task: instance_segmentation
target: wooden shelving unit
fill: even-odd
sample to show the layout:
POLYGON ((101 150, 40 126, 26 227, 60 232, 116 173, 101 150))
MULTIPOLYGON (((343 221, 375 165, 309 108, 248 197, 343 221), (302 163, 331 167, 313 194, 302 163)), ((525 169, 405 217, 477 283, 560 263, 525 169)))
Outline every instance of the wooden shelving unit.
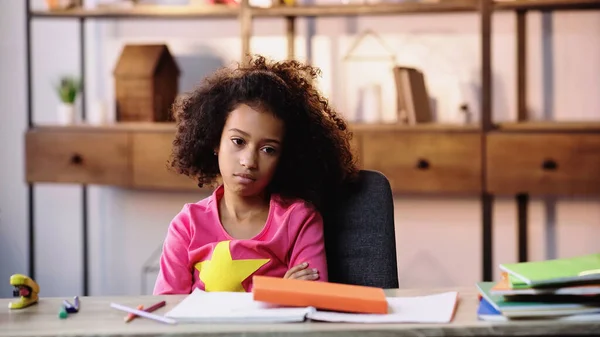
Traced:
POLYGON ((518 1, 504 0, 500 1, 496 1, 494 8, 500 10, 553 10, 551 11, 560 10, 575 10, 596 9, 600 8, 600 0, 522 0, 518 1))
POLYGON ((496 123, 496 130, 506 132, 600 132, 600 122, 578 122, 574 121, 564 122, 555 122, 533 121, 526 121, 522 122, 516 122, 496 123))
MULTIPOLYGON (((73 183, 109 185, 130 188, 155 188, 163 190, 194 190, 198 188, 192 180, 184 179, 167 170, 165 162, 169 155, 176 125, 172 123, 116 123, 102 126, 81 125, 65 126, 38 126, 26 134, 26 176, 28 181, 39 183, 73 183), (137 175, 141 172, 149 177, 141 178, 137 175), (117 156, 106 156, 113 151, 117 156)), ((479 165, 473 165, 473 158, 480 158, 479 131, 476 126, 471 127, 449 126, 434 124, 415 127, 408 127, 390 124, 374 125, 351 124, 350 128, 354 132, 353 147, 360 162, 371 168, 383 171, 391 181, 394 191, 401 193, 423 193, 472 194, 481 189, 476 179, 480 172, 479 165), (382 151, 389 151, 390 146, 403 156, 395 158, 378 155, 382 151), (419 180, 430 181, 428 186, 420 185, 419 180), (416 174, 415 179, 404 179, 411 174, 416 174)))
MULTIPOLYGON (((241 61, 251 52, 252 20, 266 17, 286 19, 287 58, 294 58, 295 19, 301 17, 333 17, 356 16, 472 13, 479 16, 481 49, 481 121, 475 125, 424 124, 410 127, 392 124, 369 125, 351 124, 355 136, 353 145, 362 168, 379 170, 388 177, 395 193, 459 195, 478 196, 481 201, 482 251, 483 281, 492 279, 492 214, 494 197, 499 194, 516 196, 518 211, 519 261, 527 261, 527 205, 530 195, 600 195, 600 122, 546 122, 528 121, 526 96, 526 19, 528 11, 587 10, 600 8, 600 0, 526 0, 504 1, 480 0, 457 0, 438 2, 349 5, 280 6, 269 8, 254 8, 243 0, 239 6, 183 7, 147 6, 126 9, 110 9, 49 11, 28 11, 28 55, 31 51, 30 23, 32 19, 77 19, 81 24, 88 19, 233 19, 239 23, 242 49, 241 61), (491 69, 492 48, 491 44, 492 16, 495 11, 514 12, 517 19, 516 39, 517 47, 517 81, 514 86, 517 93, 518 121, 495 123, 492 114, 491 69)), ((30 186, 30 274, 33 275, 33 183, 66 183, 83 184, 84 261, 87 261, 87 184, 96 184, 139 189, 182 190, 198 190, 194 182, 167 171, 165 163, 170 151, 175 128, 172 123, 120 123, 101 126, 78 125, 66 127, 33 125, 31 109, 31 95, 29 90, 28 130, 26 137, 26 178, 30 186)), ((87 262, 84 262, 84 294, 87 294, 88 275, 87 262)), ((31 83, 31 60, 28 56, 28 72, 31 83)), ((83 59, 83 27, 80 54, 83 59)), ((82 61, 82 78, 87 69, 82 61)))
POLYGON ((236 6, 217 5, 211 6, 168 6, 144 5, 140 5, 133 8, 117 8, 75 9, 57 10, 51 11, 39 10, 31 11, 31 17, 36 18, 79 18, 102 19, 147 19, 151 18, 160 19, 194 19, 217 18, 237 18, 240 12, 240 8, 236 6))
MULTIPOLYGON (((268 8, 249 7, 250 14, 254 17, 320 17, 343 16, 378 15, 392 15, 428 13, 472 12, 477 10, 477 2, 470 0, 462 0, 448 3, 418 3, 414 2, 396 3, 332 5, 305 5, 289 6, 281 5, 268 8)), ((237 17, 242 11, 240 6, 217 5, 207 6, 195 6, 139 5, 133 8, 72 9, 51 11, 39 10, 31 12, 32 17, 61 18, 153 18, 169 19, 184 18, 237 17)))
POLYGON ((469 0, 463 0, 454 2, 442 3, 436 3, 432 2, 424 3, 413 2, 397 3, 361 4, 335 5, 309 5, 287 6, 279 6, 268 8, 251 8, 252 16, 259 17, 325 17, 356 16, 369 15, 367 16, 388 15, 418 14, 435 13, 468 12, 476 11, 477 5, 475 1, 469 0))

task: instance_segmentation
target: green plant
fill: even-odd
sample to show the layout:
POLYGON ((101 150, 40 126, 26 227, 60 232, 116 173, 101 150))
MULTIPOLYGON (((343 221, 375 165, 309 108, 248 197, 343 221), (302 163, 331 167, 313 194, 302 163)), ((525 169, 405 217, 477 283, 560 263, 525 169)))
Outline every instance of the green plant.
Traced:
POLYGON ((75 102, 77 95, 81 89, 81 84, 79 80, 73 77, 62 76, 59 83, 56 87, 57 92, 61 101, 61 102, 71 104, 75 102))

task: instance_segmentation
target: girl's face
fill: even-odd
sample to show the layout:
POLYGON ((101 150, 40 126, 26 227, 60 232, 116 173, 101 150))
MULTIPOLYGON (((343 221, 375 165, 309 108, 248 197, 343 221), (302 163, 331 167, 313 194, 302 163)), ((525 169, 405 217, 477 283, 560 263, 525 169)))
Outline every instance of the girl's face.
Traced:
POLYGON ((281 155, 284 132, 284 122, 270 113, 257 110, 245 104, 241 104, 230 113, 226 121, 222 134, 219 146, 216 150, 221 176, 226 189, 241 196, 256 196, 262 193, 271 181, 274 174, 281 155))

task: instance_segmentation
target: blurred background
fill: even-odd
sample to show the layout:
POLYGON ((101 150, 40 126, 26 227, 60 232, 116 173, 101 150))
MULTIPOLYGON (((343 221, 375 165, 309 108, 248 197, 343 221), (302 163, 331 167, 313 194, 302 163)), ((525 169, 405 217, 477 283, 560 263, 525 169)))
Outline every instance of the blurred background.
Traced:
MULTIPOLYGON (((35 280, 42 286, 41 296, 100 295, 133 295, 150 293, 156 276, 157 256, 171 218, 188 202, 197 202, 211 192, 195 188, 193 182, 169 174, 164 166, 175 127, 156 111, 198 84, 208 73, 241 60, 244 50, 278 59, 293 57, 321 68, 320 89, 352 124, 356 135, 355 144, 362 168, 380 170, 390 179, 395 195, 395 218, 399 280, 401 288, 470 286, 482 279, 484 246, 491 250, 491 277, 499 278, 498 263, 519 261, 518 222, 526 229, 528 246, 520 249, 529 261, 599 252, 600 222, 600 51, 600 3, 596 1, 572 1, 572 8, 535 7, 535 0, 488 2, 480 12, 481 1, 444 1, 344 2, 329 0, 302 2, 249 1, 256 10, 250 21, 239 15, 241 4, 188 1, 30 1, 30 15, 23 1, 0 0, 0 281, 16 273, 30 273, 30 253, 34 253, 35 280), (85 79, 83 96, 68 81, 85 79), (289 6, 324 6, 312 12, 289 6), (36 236, 31 250, 29 225, 36 236), (483 228, 493 229, 485 243, 483 228), (525 50, 519 63, 517 46, 525 50), (488 42, 490 54, 481 53, 488 42), (492 101, 486 112, 485 97, 492 101)), ((11 287, 0 288, 0 297, 11 297, 11 287)))

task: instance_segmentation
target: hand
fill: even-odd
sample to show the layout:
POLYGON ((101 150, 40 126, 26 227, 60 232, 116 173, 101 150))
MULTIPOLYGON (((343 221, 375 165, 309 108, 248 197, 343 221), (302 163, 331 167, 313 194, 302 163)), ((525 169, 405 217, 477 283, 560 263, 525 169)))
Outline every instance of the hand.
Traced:
POLYGON ((295 266, 289 269, 286 273, 283 278, 295 279, 300 280, 315 280, 319 278, 318 270, 314 268, 307 268, 309 264, 305 262, 295 266))

